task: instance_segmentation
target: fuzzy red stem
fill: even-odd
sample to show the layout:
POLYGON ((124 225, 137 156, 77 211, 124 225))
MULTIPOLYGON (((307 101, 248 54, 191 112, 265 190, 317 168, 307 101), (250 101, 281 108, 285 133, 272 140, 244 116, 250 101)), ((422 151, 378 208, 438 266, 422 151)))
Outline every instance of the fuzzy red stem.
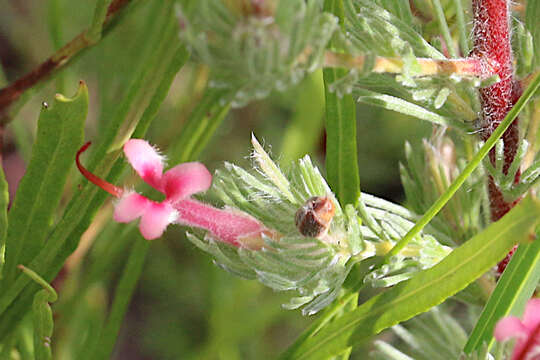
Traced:
MULTIPOLYGON (((512 60, 512 55, 510 25, 510 2, 506 0, 472 0, 474 28, 473 32, 474 42, 473 57, 478 57, 492 64, 495 68, 500 81, 490 86, 480 89, 480 95, 482 107, 482 139, 487 140, 507 114, 521 95, 521 87, 514 77, 514 70, 512 60)), ((520 199, 508 203, 504 198, 503 193, 497 186, 493 178, 489 175, 488 184, 488 190, 490 202, 491 217, 493 221, 497 221, 507 213, 520 199)), ((519 144, 519 136, 518 117, 503 135, 504 151, 503 173, 506 174, 517 152, 519 144)), ((511 256, 512 252, 499 265, 498 269, 501 274, 511 256)), ((493 149, 489 154, 491 164, 495 164, 495 153, 493 149)), ((514 181, 519 182, 520 172, 518 169, 514 181)))
MULTIPOLYGON (((496 67, 496 74, 500 77, 500 81, 490 86, 480 89, 480 95, 482 107, 482 136, 485 141, 501 122, 517 100, 521 94, 521 90, 514 78, 514 68, 513 70, 510 25, 509 0, 473 0, 474 26, 473 34, 474 38, 474 45, 473 56, 484 59, 496 67)), ((515 202, 510 203, 505 201, 503 194, 495 184, 493 178, 490 177, 488 182, 492 221, 497 221, 514 206, 515 202)), ((518 121, 517 117, 503 136, 505 158, 502 172, 506 173, 515 156, 519 143, 519 134, 518 121)), ((495 160, 495 154, 493 149, 489 155, 493 164, 495 160)), ((515 181, 519 181, 520 175, 518 171, 515 181)))
POLYGON ((91 182, 113 196, 120 198, 124 190, 102 179, 98 177, 86 169, 80 162, 80 155, 87 150, 91 143, 92 142, 87 142, 79 149, 76 155, 76 163, 77 167, 83 176, 91 182))

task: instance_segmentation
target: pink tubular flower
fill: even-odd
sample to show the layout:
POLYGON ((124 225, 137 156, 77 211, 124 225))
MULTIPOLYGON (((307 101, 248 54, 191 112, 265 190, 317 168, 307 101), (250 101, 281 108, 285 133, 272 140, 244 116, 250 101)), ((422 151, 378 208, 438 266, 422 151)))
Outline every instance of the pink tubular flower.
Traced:
POLYGON ((540 299, 534 298, 528 301, 522 320, 514 316, 505 317, 498 321, 494 333, 495 338, 499 341, 503 341, 512 338, 516 338, 516 344, 513 351, 512 360, 536 360, 540 359, 540 299))
POLYGON ((165 200, 158 202, 149 199, 133 191, 128 191, 117 187, 94 175, 81 165, 79 158, 81 153, 89 147, 90 143, 85 144, 77 153, 76 161, 79 171, 90 181, 119 199, 116 204, 113 217, 116 222, 127 223, 140 218, 139 228, 142 235, 145 239, 150 240, 160 237, 170 223, 175 223, 205 229, 216 239, 233 245, 254 248, 260 248, 263 233, 268 236, 274 235, 254 218, 237 210, 216 208, 191 198, 193 194, 206 191, 210 187, 213 177, 203 164, 198 162, 182 163, 170 169, 163 173, 164 164, 163 157, 146 141, 139 139, 131 139, 125 144, 123 149, 127 159, 139 176, 148 184, 165 195, 165 200))

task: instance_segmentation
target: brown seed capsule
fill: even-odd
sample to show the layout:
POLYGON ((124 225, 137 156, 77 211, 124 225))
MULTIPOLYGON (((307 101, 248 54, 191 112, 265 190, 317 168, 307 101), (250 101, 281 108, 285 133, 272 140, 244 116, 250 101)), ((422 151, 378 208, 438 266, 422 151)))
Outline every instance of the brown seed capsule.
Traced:
POLYGON ((330 197, 313 197, 307 200, 303 206, 296 212, 295 219, 295 223, 300 233, 304 236, 317 238, 325 234, 327 231, 335 214, 335 207, 333 202, 330 197))

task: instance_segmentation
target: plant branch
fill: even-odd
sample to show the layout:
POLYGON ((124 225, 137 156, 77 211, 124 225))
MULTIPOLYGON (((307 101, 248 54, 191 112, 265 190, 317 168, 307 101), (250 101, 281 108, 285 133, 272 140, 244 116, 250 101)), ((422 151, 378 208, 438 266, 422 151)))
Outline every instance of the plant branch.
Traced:
MULTIPOLYGON (((438 75, 457 75, 485 79, 497 74, 495 66, 489 61, 479 58, 472 58, 452 59, 440 60, 425 58, 416 58, 420 68, 419 76, 438 75)), ((399 58, 375 57, 371 68, 366 69, 366 56, 362 55, 358 56, 352 56, 348 54, 327 51, 324 56, 324 66, 332 68, 361 69, 359 70, 380 73, 402 73, 405 65, 403 61, 399 58)))
MULTIPOLYGON (((87 29, 78 35, 46 60, 31 71, 0 90, 0 124, 8 123, 9 119, 7 115, 7 108, 20 97, 24 92, 40 82, 46 79, 69 63, 71 59, 86 49, 96 44, 95 36, 89 37, 87 29)), ((119 15, 120 11, 126 7, 133 0, 113 0, 108 7, 103 26, 104 29, 111 25, 113 19, 119 15)))

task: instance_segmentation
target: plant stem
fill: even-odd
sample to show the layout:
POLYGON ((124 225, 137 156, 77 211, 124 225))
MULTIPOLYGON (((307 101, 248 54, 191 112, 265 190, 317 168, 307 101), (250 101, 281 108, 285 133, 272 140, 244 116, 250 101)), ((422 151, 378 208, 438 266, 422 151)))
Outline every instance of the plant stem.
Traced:
MULTIPOLYGON (((6 110, 14 102, 27 90, 50 76, 65 66, 77 55, 82 51, 96 44, 96 42, 87 37, 87 30, 85 30, 60 49, 46 60, 31 71, 4 88, 0 89, 0 124, 6 123, 10 120, 6 110)), ((107 13, 104 24, 104 28, 111 24, 112 20, 118 15, 120 11, 133 0, 113 0, 107 9, 107 13)))
MULTIPOLYGON (((485 59, 496 66, 496 72, 499 76, 500 81, 490 86, 480 89, 480 95, 482 110, 482 140, 487 140, 514 105, 521 94, 521 87, 514 78, 514 70, 512 60, 512 50, 511 46, 509 0, 472 0, 474 25, 473 34, 474 41, 473 56, 481 59, 485 59)), ((518 201, 506 202, 502 193, 495 183, 491 175, 488 180, 488 188, 492 221, 496 221, 509 211, 518 201)), ((519 134, 518 121, 517 117, 503 135, 504 149, 504 160, 503 173, 507 173, 517 151, 519 143, 519 134)), ((495 153, 492 149, 489 155, 491 162, 495 164, 495 153)), ((517 171, 515 181, 519 181, 520 172, 517 171)))
MULTIPOLYGON (((490 62, 483 59, 474 57, 475 58, 468 58, 439 60, 428 58, 416 58, 420 68, 419 76, 438 75, 456 75, 472 77, 477 77, 485 79, 496 74, 496 67, 492 66, 490 62)), ((364 68, 366 61, 366 56, 353 56, 346 54, 327 51, 324 56, 324 67, 335 68, 360 69, 360 70, 378 73, 402 73, 404 66, 403 60, 398 58, 376 57, 373 62, 373 66, 369 69, 364 68)))

